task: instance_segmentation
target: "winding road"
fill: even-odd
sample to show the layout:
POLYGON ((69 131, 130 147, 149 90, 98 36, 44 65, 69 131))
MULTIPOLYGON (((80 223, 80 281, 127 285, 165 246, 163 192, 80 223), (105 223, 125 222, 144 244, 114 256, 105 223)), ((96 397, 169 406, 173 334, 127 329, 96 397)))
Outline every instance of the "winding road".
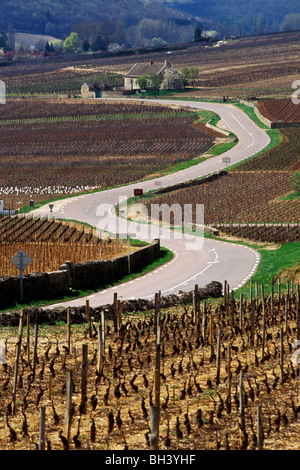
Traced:
MULTIPOLYGON (((167 100, 163 102, 168 104, 212 111, 218 114, 221 118, 220 126, 233 132, 238 138, 238 142, 233 148, 222 155, 211 158, 199 164, 177 172, 141 183, 135 183, 125 186, 61 200, 54 202, 53 216, 58 218, 75 219, 99 228, 105 228, 112 232, 133 235, 139 240, 151 241, 155 238, 160 238, 162 245, 174 253, 173 259, 159 268, 134 280, 112 287, 86 297, 57 304, 61 306, 83 306, 88 297, 91 308, 113 302, 114 291, 118 293, 118 298, 122 300, 138 298, 152 298, 160 290, 162 295, 175 294, 181 291, 191 291, 197 283, 200 288, 212 281, 228 282, 231 289, 237 289, 247 282, 256 271, 260 258, 257 252, 245 246, 176 232, 165 227, 160 229, 156 226, 129 221, 115 216, 114 206, 132 196, 135 188, 143 188, 144 192, 161 187, 165 187, 215 172, 224 168, 223 156, 229 156, 231 164, 239 162, 257 153, 269 143, 269 136, 253 122, 244 112, 230 104, 223 104, 167 100)), ((32 211, 34 216, 50 215, 48 205, 32 211)))

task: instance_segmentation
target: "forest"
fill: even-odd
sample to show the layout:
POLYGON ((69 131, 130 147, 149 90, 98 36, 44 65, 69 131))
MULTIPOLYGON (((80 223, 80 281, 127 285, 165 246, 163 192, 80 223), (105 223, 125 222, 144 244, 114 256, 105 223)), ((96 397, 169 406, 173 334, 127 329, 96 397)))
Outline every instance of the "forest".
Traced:
POLYGON ((29 4, 21 0, 1 0, 0 31, 10 35, 16 32, 22 32, 49 35, 64 40, 72 31, 76 32, 91 44, 100 36, 103 42, 107 45, 112 42, 125 46, 139 47, 159 44, 192 41, 195 27, 198 23, 203 31, 217 31, 220 39, 229 34, 239 36, 300 29, 300 13, 299 4, 294 0, 289 2, 269 0, 261 3, 256 0, 250 2, 233 0, 222 2, 214 0, 208 3, 203 0, 176 1, 162 0, 135 0, 131 1, 127 0, 105 2, 105 0, 92 0, 87 3, 75 3, 68 0, 37 0, 29 4))

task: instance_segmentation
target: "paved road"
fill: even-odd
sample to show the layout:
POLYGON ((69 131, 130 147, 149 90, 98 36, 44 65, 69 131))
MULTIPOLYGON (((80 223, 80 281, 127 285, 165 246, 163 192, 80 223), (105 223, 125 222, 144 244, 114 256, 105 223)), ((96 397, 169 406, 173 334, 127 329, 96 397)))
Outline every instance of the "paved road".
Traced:
MULTIPOLYGON (((232 290, 240 287, 253 275, 259 263, 259 254, 253 250, 243 246, 171 231, 167 227, 162 229, 148 225, 129 222, 124 219, 116 218, 113 209, 115 205, 133 195, 134 188, 143 188, 144 192, 160 187, 164 187, 205 175, 224 168, 222 157, 217 156, 185 170, 141 183, 134 183, 130 185, 54 202, 53 215, 60 218, 73 219, 88 223, 95 227, 104 228, 112 232, 136 234, 136 238, 150 241, 154 238, 160 238, 161 244, 174 252, 174 258, 168 263, 154 271, 137 279, 103 291, 87 297, 92 307, 112 303, 114 291, 120 299, 141 298, 153 298, 154 294, 160 290, 163 295, 193 290, 195 283, 202 287, 212 281, 228 282, 232 290)), ((220 115, 224 128, 229 129, 237 135, 239 140, 235 147, 223 154, 231 158, 231 164, 241 161, 263 149, 269 142, 268 135, 252 122, 245 113, 231 105, 196 102, 183 102, 170 100, 165 103, 180 105, 214 111, 220 115)), ((59 304, 60 305, 76 306, 85 304, 85 297, 59 304)), ((35 215, 49 215, 49 208, 46 206, 34 211, 35 215)))

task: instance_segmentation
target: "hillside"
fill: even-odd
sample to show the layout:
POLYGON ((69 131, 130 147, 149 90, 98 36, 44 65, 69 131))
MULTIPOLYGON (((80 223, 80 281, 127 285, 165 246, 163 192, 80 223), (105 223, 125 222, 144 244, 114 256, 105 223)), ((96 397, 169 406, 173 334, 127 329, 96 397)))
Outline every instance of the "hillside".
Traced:
POLYGON ((48 35, 63 39, 71 32, 75 30, 80 33, 82 40, 94 41, 97 36, 109 35, 109 41, 138 47, 151 44, 152 40, 169 43, 192 41, 195 25, 199 22, 203 30, 216 30, 221 37, 227 34, 242 35, 255 34, 300 29, 300 5, 296 0, 267 0, 262 3, 257 0, 246 1, 230 0, 224 2, 213 0, 209 3, 204 0, 112 0, 108 3, 104 0, 92 0, 82 3, 75 3, 70 0, 37 0, 29 4, 23 0, 1 0, 0 32, 8 33, 12 38, 12 33, 22 32, 48 35))
POLYGON ((77 3, 70 0, 36 0, 35 2, 29 3, 22 0, 2 0, 1 4, 0 31, 10 32, 11 31, 18 31, 52 35, 63 38, 70 32, 75 24, 79 22, 89 21, 92 22, 101 21, 105 18, 123 22, 126 29, 131 26, 136 25, 142 18, 157 19, 163 18, 168 20, 185 21, 189 17, 184 13, 174 11, 167 7, 152 0, 112 0, 108 2, 104 0, 91 0, 77 3))
POLYGON ((231 31, 236 34, 252 34, 285 30, 299 29, 300 9, 300 3, 296 0, 265 0, 263 3, 258 0, 226 0, 226 2, 218 0, 212 0, 208 2, 205 0, 157 0, 162 4, 182 11, 195 17, 206 18, 216 23, 218 31, 224 33, 231 31))

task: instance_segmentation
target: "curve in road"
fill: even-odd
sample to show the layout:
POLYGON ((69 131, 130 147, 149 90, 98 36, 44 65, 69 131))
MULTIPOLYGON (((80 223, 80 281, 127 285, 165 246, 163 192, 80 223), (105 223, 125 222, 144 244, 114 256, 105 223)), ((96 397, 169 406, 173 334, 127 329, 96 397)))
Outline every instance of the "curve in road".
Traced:
MULTIPOLYGON (((161 187, 165 187, 209 174, 224 168, 222 156, 229 156, 231 164, 237 163, 261 151, 269 142, 269 136, 261 129, 242 111, 232 105, 211 103, 164 100, 164 103, 168 104, 212 111, 219 115, 224 126, 238 137, 238 142, 234 147, 223 154, 209 159, 192 167, 167 175, 140 183, 133 183, 129 185, 61 200, 54 202, 53 216, 58 218, 73 219, 116 233, 128 233, 148 242, 159 237, 162 245, 174 253, 173 259, 158 269, 136 279, 101 291, 83 298, 60 303, 54 306, 83 306, 88 297, 91 307, 112 303, 114 292, 118 292, 118 298, 122 300, 138 298, 153 298, 156 292, 161 291, 162 295, 192 290, 197 283, 200 288, 212 281, 227 282, 233 291, 245 284, 255 272, 260 260, 259 254, 246 246, 204 238, 195 235, 181 234, 175 231, 130 221, 116 217, 114 210, 116 205, 132 196, 135 188, 143 187, 144 192, 161 187)), ((44 206, 32 212, 37 216, 49 215, 49 206, 44 206)))

